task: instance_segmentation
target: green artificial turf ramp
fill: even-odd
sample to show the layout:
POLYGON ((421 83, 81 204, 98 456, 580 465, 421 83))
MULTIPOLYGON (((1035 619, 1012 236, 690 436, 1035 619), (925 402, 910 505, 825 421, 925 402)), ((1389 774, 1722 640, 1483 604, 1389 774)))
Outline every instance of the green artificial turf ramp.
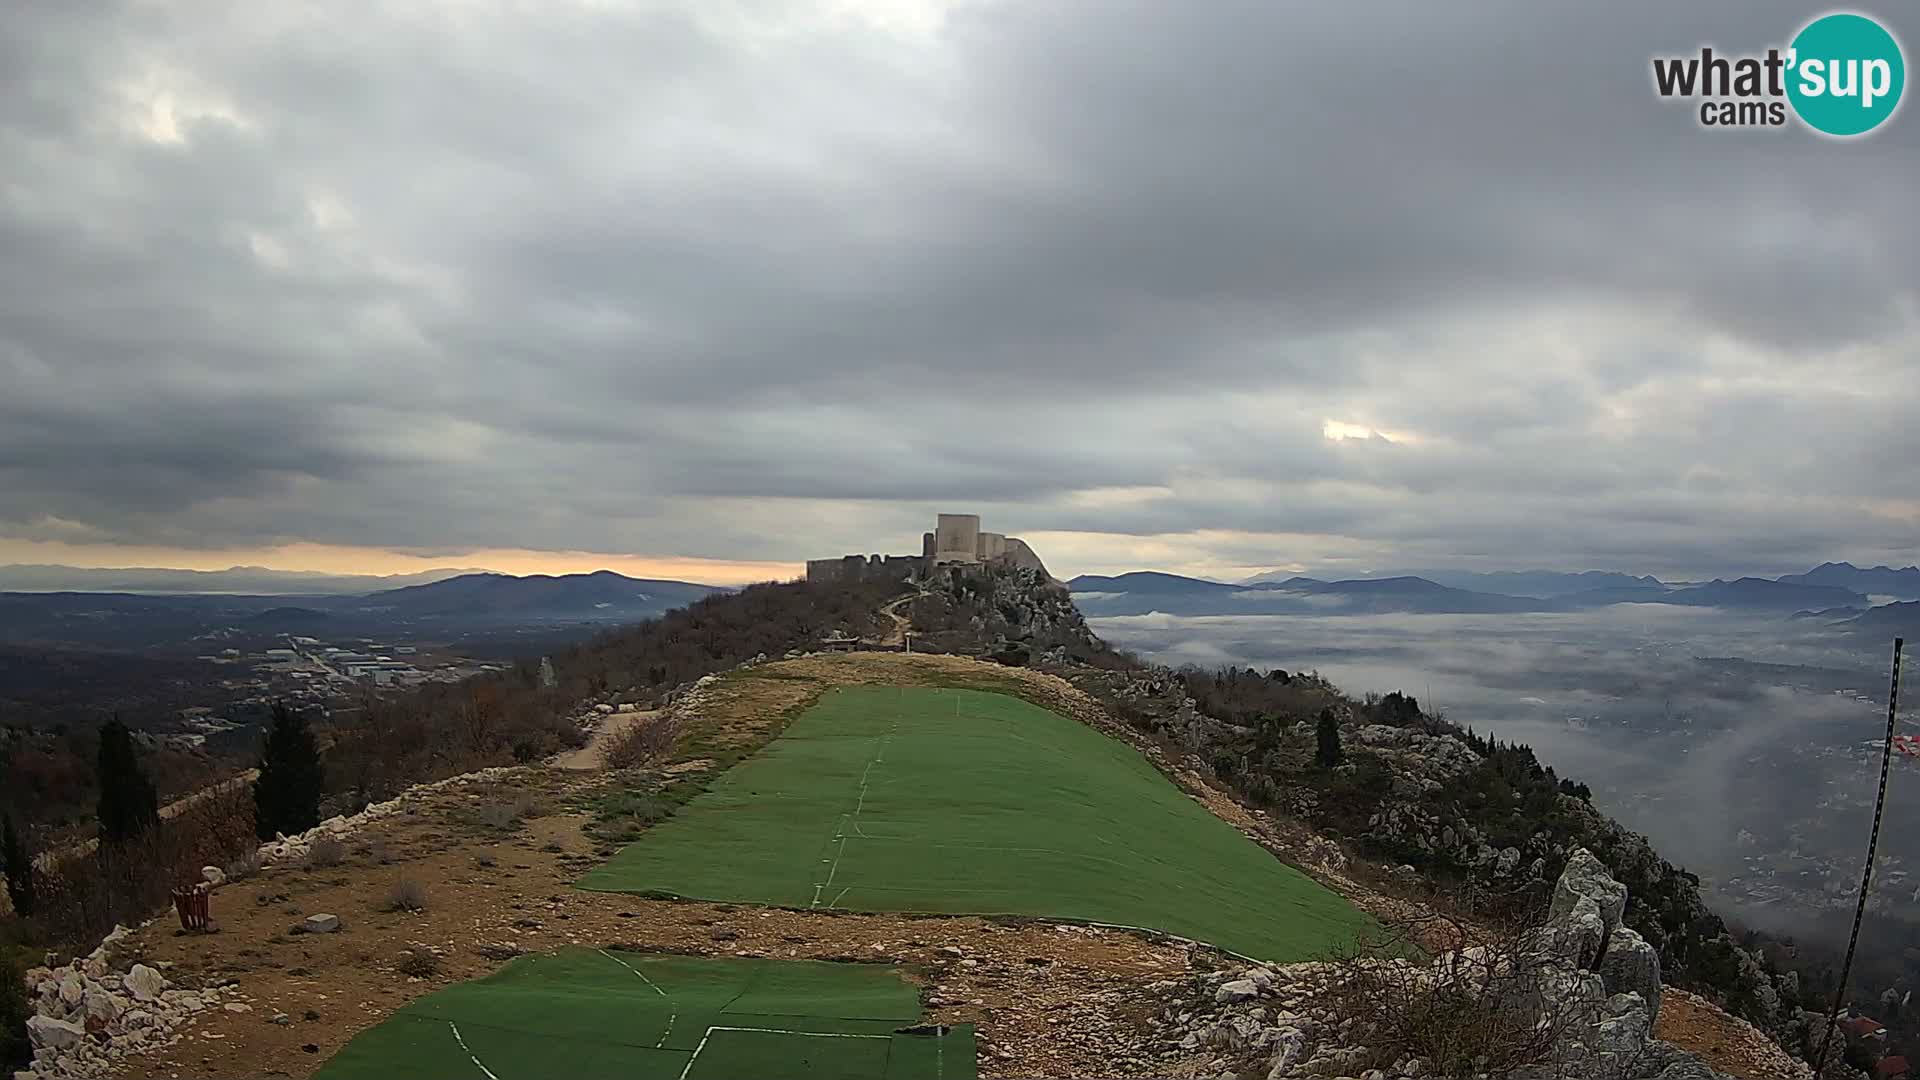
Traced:
POLYGON ((819 909, 1029 915, 1155 928, 1274 962, 1300 960, 1352 942, 1370 922, 1343 899, 1279 861, 1168 782, 1135 750, 1088 727, 1010 696, 952 688, 849 687, 832 690, 759 754, 737 765, 675 816, 658 824, 580 882, 582 888, 819 909))
POLYGON ((520 957, 487 978, 451 986, 404 1006, 388 1020, 358 1035, 320 1070, 315 1080, 471 1080, 564 1077, 568 1080, 798 1080, 844 1076, 850 1080, 973 1080, 975 1068, 972 1030, 963 1025, 935 1034, 905 1034, 922 1016, 916 989, 887 967, 805 961, 688 957, 571 948, 554 955, 520 957))

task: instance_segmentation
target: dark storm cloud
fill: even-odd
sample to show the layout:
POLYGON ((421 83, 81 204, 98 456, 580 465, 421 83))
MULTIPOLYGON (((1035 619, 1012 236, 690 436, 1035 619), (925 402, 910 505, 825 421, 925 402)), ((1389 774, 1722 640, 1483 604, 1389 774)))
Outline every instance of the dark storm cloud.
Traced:
POLYGON ((787 5, 403 6, 325 23, 270 7, 37 6, 8 22, 0 76, 0 534, 209 546, 289 539, 427 548, 516 546, 777 558, 911 543, 934 506, 977 506, 1014 531, 1082 533, 1072 556, 1091 570, 1149 557, 1137 539, 1212 530, 1172 561, 1259 566, 1347 555, 1397 564, 1615 565, 1669 572, 1788 569, 1828 556, 1900 558, 1914 538, 1916 236, 1909 186, 1920 156, 1911 114, 1865 142, 1838 144, 1799 131, 1710 133, 1650 90, 1650 55, 1780 44, 1807 15, 1790 5, 1477 7, 1472 18, 1422 3, 1308 9, 1236 0, 1206 11, 1138 0, 961 5, 920 31, 899 29, 920 3, 874 1, 823 12, 787 5), (1330 419, 1383 437, 1329 440, 1330 419))

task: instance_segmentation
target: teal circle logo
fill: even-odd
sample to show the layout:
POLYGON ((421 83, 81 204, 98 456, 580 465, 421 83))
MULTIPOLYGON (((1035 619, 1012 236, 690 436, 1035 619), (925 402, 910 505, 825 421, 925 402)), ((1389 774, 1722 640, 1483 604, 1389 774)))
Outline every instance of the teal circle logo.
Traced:
POLYGON ((1865 134, 1886 121, 1898 107, 1904 87, 1904 58, 1894 36, 1873 19, 1855 13, 1833 13, 1812 21, 1795 36, 1790 45, 1787 95, 1797 116, 1812 128, 1827 135, 1845 137, 1865 134))

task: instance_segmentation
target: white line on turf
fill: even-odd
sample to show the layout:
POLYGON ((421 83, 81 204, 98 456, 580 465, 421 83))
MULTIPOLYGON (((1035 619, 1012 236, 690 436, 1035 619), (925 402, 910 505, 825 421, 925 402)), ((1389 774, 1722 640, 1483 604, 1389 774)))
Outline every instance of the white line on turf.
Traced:
POLYGON ((782 1029, 730 1026, 710 1026, 706 1030, 692 1055, 681 1072, 679 1080, 686 1080, 695 1062, 714 1033, 725 1031, 771 1033, 805 1037, 891 1040, 892 1035, 872 1034, 810 1032, 782 1029))
POLYGON ((667 1001, 670 1007, 670 1017, 662 1035, 656 1045, 656 1049, 663 1047, 677 1019, 677 1002, 659 986, 637 969, 602 949, 597 951, 603 956, 625 968, 667 1001))
POLYGON ((822 887, 830 887, 834 880, 838 866, 844 853, 845 844, 847 837, 840 837, 838 850, 831 866, 829 875, 822 887))
POLYGON ((448 1021, 448 1025, 462 1050, 467 1052, 471 1062, 490 1080, 500 1080, 497 1076, 482 1063, 466 1044, 457 1026, 452 1021, 448 1021))
POLYGON ((859 816, 863 810, 871 771, 875 764, 882 763, 886 743, 897 729, 898 721, 896 717, 894 729, 879 738, 874 756, 863 771, 855 810, 850 815, 842 814, 836 825, 836 832, 833 838, 839 842, 826 882, 814 884, 814 895, 809 905, 810 910, 818 907, 823 889, 832 885, 847 839, 845 828, 850 823, 854 832, 863 838, 867 838, 860 825, 859 816))

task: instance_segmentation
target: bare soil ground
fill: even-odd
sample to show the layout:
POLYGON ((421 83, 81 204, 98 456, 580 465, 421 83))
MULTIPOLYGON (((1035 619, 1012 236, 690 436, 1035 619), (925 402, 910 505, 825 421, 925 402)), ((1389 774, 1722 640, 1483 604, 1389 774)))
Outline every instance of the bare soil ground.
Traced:
MULTIPOLYGON (((1144 986, 1225 961, 1209 951, 1125 932, 1028 921, 795 911, 580 892, 571 883, 614 850, 587 834, 591 798, 635 776, 530 765, 506 783, 450 788, 353 839, 345 862, 333 867, 276 866, 213 893, 219 934, 185 936, 168 917, 139 930, 128 947, 185 986, 236 983, 251 1009, 201 1014, 173 1048, 127 1062, 120 1075, 146 1078, 307 1077, 354 1035, 434 988, 490 973, 515 954, 575 945, 731 955, 895 963, 919 983, 932 1022, 976 1024, 982 1077, 1164 1075, 1171 1063, 1150 1056, 1142 1042, 1154 1000, 1144 986), (401 958, 423 950, 438 956, 438 972, 424 978, 400 973, 401 958), (425 894, 419 911, 390 911, 389 896, 403 879, 425 894), (317 936, 293 931, 307 914, 338 914, 342 930, 317 936), (498 827, 499 807, 526 808, 523 819, 498 827)), ((1127 733, 1083 694, 1054 676, 948 656, 864 653, 759 664, 713 681, 684 707, 680 752, 659 773, 684 774, 719 767, 764 743, 827 687, 852 683, 967 686, 1016 694, 1125 738, 1127 733)), ((1178 763, 1155 756, 1158 765, 1210 809, 1292 863, 1367 906, 1403 904, 1355 882, 1329 842, 1239 806, 1178 763)), ((1762 1067, 1764 1039, 1699 999, 1674 991, 1662 1015, 1660 1033, 1738 1077, 1790 1076, 1762 1067)))
POLYGON ((557 756, 550 764, 553 768, 567 770, 597 770, 606 768, 605 749, 614 738, 639 724, 652 721, 660 715, 660 709, 610 713, 603 717, 588 739, 586 745, 557 756))
POLYGON ((130 1062, 122 1076, 306 1077, 354 1035, 410 1000, 446 984, 485 975, 513 955, 575 945, 726 955, 897 963, 924 986, 931 1021, 978 1024, 986 1075, 1112 1075, 1132 1071, 1115 1061, 1114 1019, 1096 998, 1188 970, 1188 949, 1118 931, 965 918, 837 915, 579 892, 570 886, 604 852, 582 833, 588 814, 560 810, 500 831, 476 823, 478 808, 531 793, 558 806, 582 791, 580 778, 531 767, 506 790, 456 790, 356 841, 346 862, 332 868, 273 867, 213 894, 218 935, 182 935, 165 919, 139 932, 133 951, 186 986, 237 982, 252 1011, 204 1014, 181 1043, 158 1055, 130 1062), (434 950, 441 960, 439 973, 426 979, 401 974, 396 966, 410 950, 434 950), (385 911, 394 883, 404 878, 420 886, 426 905, 418 912, 385 911), (336 913, 345 925, 332 935, 292 933, 306 914, 336 913))
POLYGON ((1697 995, 1671 986, 1664 991, 1655 1035, 1698 1056, 1718 1070, 1746 1080, 1795 1080, 1808 1075, 1807 1068, 1745 1021, 1732 1016, 1697 995))

